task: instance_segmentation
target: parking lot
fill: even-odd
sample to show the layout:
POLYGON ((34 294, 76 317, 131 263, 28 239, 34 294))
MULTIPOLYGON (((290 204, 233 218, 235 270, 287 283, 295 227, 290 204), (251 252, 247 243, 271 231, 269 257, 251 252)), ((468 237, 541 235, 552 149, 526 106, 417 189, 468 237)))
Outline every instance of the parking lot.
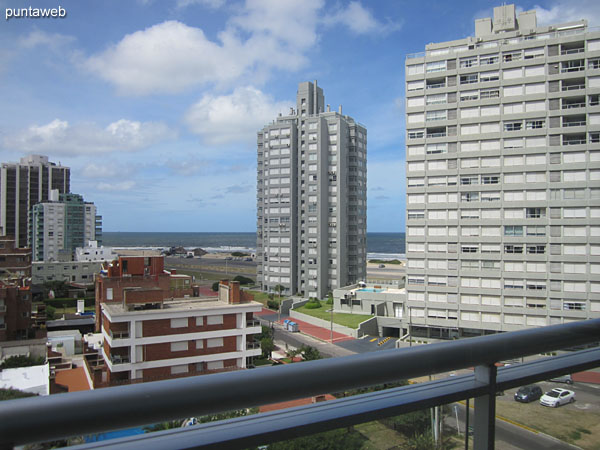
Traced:
MULTIPOLYGON (((554 388, 561 388, 571 390, 575 392, 576 400, 574 403, 560 406, 560 408, 570 409, 584 411, 600 412, 600 385, 596 385, 585 383, 575 383, 571 385, 556 382, 542 381, 534 384, 539 385, 544 393, 549 391, 554 388)), ((506 390, 503 395, 497 397, 498 401, 507 401, 514 402, 514 394, 519 388, 506 390)), ((530 404, 538 408, 546 408, 540 404, 538 399, 530 404)))

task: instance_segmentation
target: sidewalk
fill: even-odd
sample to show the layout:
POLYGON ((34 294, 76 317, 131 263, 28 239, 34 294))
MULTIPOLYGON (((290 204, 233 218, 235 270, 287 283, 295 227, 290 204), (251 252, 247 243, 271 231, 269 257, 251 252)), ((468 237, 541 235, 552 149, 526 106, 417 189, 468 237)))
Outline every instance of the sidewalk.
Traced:
MULTIPOLYGON (((298 324, 298 328, 300 332, 308 335, 315 338, 326 342, 330 342, 337 343, 350 340, 354 340, 354 338, 350 336, 334 331, 333 332, 333 342, 332 337, 331 330, 326 328, 321 327, 296 319, 289 319, 298 324)), ((278 323, 283 324, 283 319, 278 323)))
MULTIPOLYGON (((299 332, 319 340, 330 343, 332 342, 331 337, 331 330, 328 328, 321 327, 296 319, 290 319, 298 325, 299 332)), ((261 311, 255 314, 255 316, 272 321, 283 327, 283 321, 290 318, 286 315, 282 315, 279 321, 277 311, 270 310, 263 307, 261 311)), ((333 344, 350 340, 355 340, 355 338, 333 330, 333 344)))

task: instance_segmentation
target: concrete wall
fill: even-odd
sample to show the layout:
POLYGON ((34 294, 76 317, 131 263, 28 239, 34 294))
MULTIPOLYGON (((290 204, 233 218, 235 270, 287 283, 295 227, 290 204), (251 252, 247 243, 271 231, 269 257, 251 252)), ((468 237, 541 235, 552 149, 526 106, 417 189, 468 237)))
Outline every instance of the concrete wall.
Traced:
MULTIPOLYGON (((329 330, 331 326, 330 321, 319 319, 293 310, 289 312, 292 319, 297 319, 329 330)), ((357 338, 358 336, 358 331, 335 323, 333 325, 333 330, 340 333, 357 338)))

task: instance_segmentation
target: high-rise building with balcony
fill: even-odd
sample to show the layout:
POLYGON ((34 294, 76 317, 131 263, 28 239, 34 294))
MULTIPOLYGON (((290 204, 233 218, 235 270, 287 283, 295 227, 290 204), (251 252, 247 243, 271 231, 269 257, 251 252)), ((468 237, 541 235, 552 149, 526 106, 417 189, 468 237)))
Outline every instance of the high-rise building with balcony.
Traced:
POLYGON ((283 293, 322 298, 335 288, 366 279, 366 128, 350 117, 342 114, 341 105, 337 113, 324 104, 323 90, 314 82, 300 82, 297 94, 297 110, 291 110, 289 115, 278 117, 258 132, 257 209, 257 280, 263 290, 273 292, 278 285, 283 286, 283 293))
POLYGON ((600 31, 588 29, 586 20, 538 28, 535 11, 515 12, 514 4, 494 8, 494 17, 476 20, 474 37, 427 45, 424 53, 408 56, 406 63, 407 253, 407 304, 415 333, 446 337, 480 334, 549 325, 600 316, 600 31))
POLYGON ((61 193, 68 193, 70 189, 70 168, 50 162, 47 156, 35 155, 30 155, 22 158, 19 163, 2 163, 0 170, 0 235, 14 236, 17 247, 28 247, 28 222, 30 209, 37 203, 48 201, 51 189, 56 189, 61 193))
POLYGON ((34 261, 45 261, 72 260, 76 249, 83 246, 90 241, 102 241, 102 218, 98 215, 96 206, 91 202, 85 202, 82 196, 77 194, 59 194, 59 190, 52 190, 48 201, 42 202, 32 206, 30 222, 31 226, 30 233, 30 241, 32 248, 34 261))

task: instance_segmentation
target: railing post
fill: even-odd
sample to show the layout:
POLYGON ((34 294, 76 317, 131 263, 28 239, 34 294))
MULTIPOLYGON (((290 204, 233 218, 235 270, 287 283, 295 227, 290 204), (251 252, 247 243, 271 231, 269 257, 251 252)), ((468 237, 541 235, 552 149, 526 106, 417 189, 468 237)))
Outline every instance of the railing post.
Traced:
POLYGON ((488 391, 487 395, 475 398, 474 425, 474 450, 493 450, 495 438, 496 378, 497 368, 494 364, 475 367, 475 379, 477 383, 485 383, 488 387, 488 391))

